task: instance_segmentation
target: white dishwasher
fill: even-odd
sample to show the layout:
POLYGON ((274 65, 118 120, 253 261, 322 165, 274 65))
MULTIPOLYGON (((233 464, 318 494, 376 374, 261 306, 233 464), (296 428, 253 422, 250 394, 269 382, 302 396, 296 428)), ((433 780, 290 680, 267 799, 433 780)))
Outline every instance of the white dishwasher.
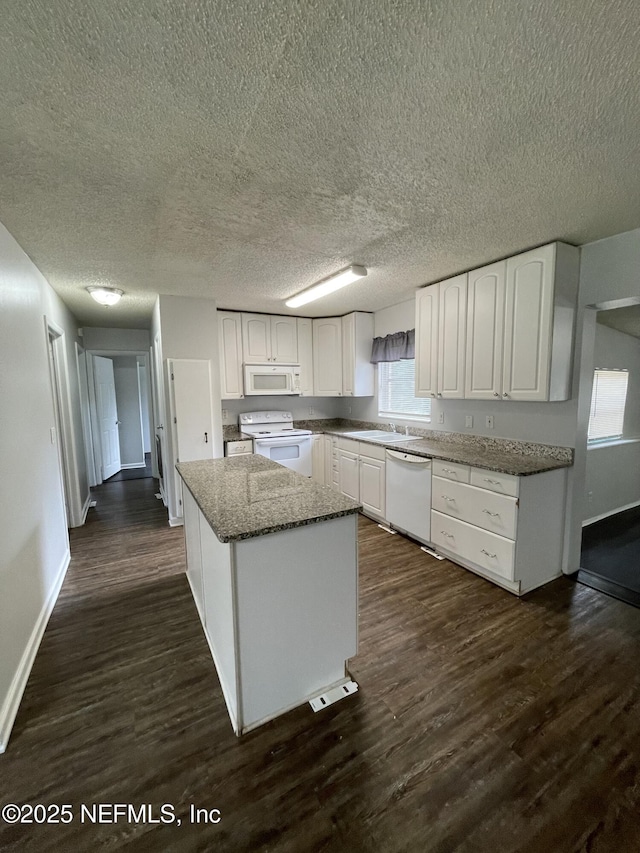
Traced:
POLYGON ((386 449, 386 516, 389 523, 393 528, 405 533, 424 544, 430 544, 431 510, 431 459, 395 450, 386 449))

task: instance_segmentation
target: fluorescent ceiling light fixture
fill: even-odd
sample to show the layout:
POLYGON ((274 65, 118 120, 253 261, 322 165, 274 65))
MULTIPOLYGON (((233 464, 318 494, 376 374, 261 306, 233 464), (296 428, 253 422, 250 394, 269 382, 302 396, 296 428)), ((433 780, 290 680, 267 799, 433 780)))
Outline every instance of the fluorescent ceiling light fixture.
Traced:
POLYGON ((100 304, 106 306, 112 306, 118 303, 123 294, 123 291, 117 288, 102 286, 90 286, 86 288, 94 300, 100 304))
POLYGON ((361 266, 351 265, 351 266, 310 287, 293 297, 287 300, 285 304, 289 307, 294 308, 301 306, 331 293, 367 275, 367 269, 361 266))

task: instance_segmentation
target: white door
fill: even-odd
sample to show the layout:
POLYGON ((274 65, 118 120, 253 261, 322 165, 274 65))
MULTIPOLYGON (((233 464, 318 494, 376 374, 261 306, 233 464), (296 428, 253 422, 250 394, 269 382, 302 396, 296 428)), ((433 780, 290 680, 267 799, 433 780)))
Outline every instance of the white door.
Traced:
POLYGON ((552 244, 522 254, 507 260, 506 277, 503 384, 503 397, 507 399, 533 401, 548 401, 551 338, 552 332, 555 254, 556 246, 552 244))
POLYGON ((467 305, 467 273, 439 283, 439 321, 438 344, 438 397, 463 399, 464 395, 466 317, 467 305))
POLYGON ((437 392, 438 333, 438 284, 419 289, 416 294, 416 323, 415 344, 416 348, 415 369, 415 396, 420 397, 435 397, 437 392))
POLYGON ((358 502, 360 498, 359 477, 359 455, 339 449, 338 454, 340 492, 358 502))
POLYGON ((467 328, 465 384, 465 399, 490 399, 502 397, 502 369, 504 326, 504 312, 506 261, 502 261, 468 273, 467 328))
POLYGON ((312 320, 309 318, 297 318, 298 356, 300 367, 300 396, 306 395, 313 396, 313 354, 312 331, 312 320))
POLYGON ((272 360, 271 343, 271 328, 269 315, 251 314, 242 313, 241 317, 242 323, 242 338, 243 360, 245 364, 265 363, 272 360))
MULTIPOLYGON (((213 457, 213 416, 211 386, 211 362, 207 360, 188 360, 169 359, 168 366, 171 392, 170 399, 173 445, 173 463, 200 460, 213 457)), ((182 516, 182 495, 181 480, 177 473, 174 476, 176 499, 176 516, 182 516)))
POLYGON ((241 315, 237 313, 217 311, 219 344, 220 363, 221 399, 238 399, 243 397, 242 352, 242 338, 241 315))
POLYGON ((105 480, 117 473, 121 470, 117 407, 116 400, 113 363, 111 359, 98 356, 93 356, 97 411, 102 458, 102 479, 105 480))
POLYGON ((342 318, 335 318, 313 319, 314 392, 314 396, 342 396, 342 318))
POLYGON ((164 466, 167 460, 167 440, 165 436, 164 422, 165 418, 165 395, 160 333, 155 336, 153 345, 152 376, 152 383, 154 402, 154 434, 156 463, 159 483, 159 491, 164 505, 167 506, 167 496, 164 477, 164 466))
POLYGON ((279 316, 270 316, 270 323, 271 353, 271 360, 280 363, 294 364, 298 363, 298 355, 297 322, 295 317, 279 316))
POLYGON ((211 389, 211 362, 207 360, 185 360, 171 359, 169 363, 172 397, 172 420, 175 439, 174 444, 175 462, 182 462, 213 458, 213 419, 211 389))
POLYGON ((382 519, 385 519, 385 461, 361 456, 359 472, 360 500, 365 511, 382 519))

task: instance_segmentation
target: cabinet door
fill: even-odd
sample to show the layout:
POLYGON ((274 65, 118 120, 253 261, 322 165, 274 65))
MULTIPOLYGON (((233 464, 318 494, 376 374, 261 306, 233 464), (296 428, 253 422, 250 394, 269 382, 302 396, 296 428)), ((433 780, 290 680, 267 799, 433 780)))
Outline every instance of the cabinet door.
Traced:
POLYGON ((332 436, 324 435, 324 484, 330 486, 334 486, 333 467, 334 457, 332 436))
POLYGON ((312 322, 310 318, 297 318, 298 352, 298 356, 300 367, 300 396, 313 396, 313 356, 312 333, 312 322))
POLYGON ((314 396, 342 396, 342 322, 340 317, 336 318, 313 319, 314 392, 314 396))
POLYGON ((359 500, 359 457, 357 454, 342 450, 338 450, 339 477, 340 491, 345 495, 357 501, 359 500))
POLYGON ((522 254, 507 260, 506 275, 503 380, 503 397, 507 399, 533 401, 548 401, 551 345, 555 256, 555 243, 522 254))
POLYGON ((437 396, 445 398, 464 398, 464 392, 467 294, 467 273, 439 283, 438 371, 438 385, 437 396))
POLYGON ((265 363, 272 359, 271 347, 271 319, 270 315, 248 314, 242 313, 242 334, 243 360, 245 364, 265 363))
POLYGON ((503 352, 506 261, 502 261, 468 273, 467 323, 465 385, 465 399, 491 399, 501 397, 502 391, 502 360, 503 352))
POLYGON ((420 397, 435 397, 437 392, 438 333, 438 302, 439 294, 438 285, 434 285, 417 290, 416 297, 416 326, 415 345, 416 349, 415 368, 415 396, 420 397))
POLYGON ((270 320, 271 332, 270 330, 271 344, 271 360, 276 362, 283 363, 294 364, 298 363, 298 354, 297 321, 295 317, 281 316, 272 316, 270 320))
POLYGON ((360 460, 359 480, 360 488, 360 499, 366 512, 382 519, 385 519, 385 462, 361 455, 360 460))
POLYGON ((355 365, 354 361, 355 349, 355 315, 354 313, 342 317, 342 352, 343 356, 342 365, 342 375, 343 395, 348 396, 354 396, 355 374, 355 365))
POLYGON ((319 484, 325 484, 325 436, 321 434, 312 436, 312 479, 319 484))
POLYGON ((241 315, 238 313, 218 311, 218 324, 220 367, 221 399, 237 399, 243 397, 242 359, 242 344, 241 315))

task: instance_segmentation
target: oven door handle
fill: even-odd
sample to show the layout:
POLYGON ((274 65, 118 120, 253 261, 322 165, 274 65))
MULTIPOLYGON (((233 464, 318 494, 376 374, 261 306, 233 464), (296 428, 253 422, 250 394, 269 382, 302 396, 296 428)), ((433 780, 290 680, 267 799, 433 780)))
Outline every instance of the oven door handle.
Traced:
POLYGON ((310 441, 311 436, 293 436, 295 437, 261 438, 255 438, 254 442, 256 446, 265 447, 270 447, 282 445, 299 445, 310 441))

